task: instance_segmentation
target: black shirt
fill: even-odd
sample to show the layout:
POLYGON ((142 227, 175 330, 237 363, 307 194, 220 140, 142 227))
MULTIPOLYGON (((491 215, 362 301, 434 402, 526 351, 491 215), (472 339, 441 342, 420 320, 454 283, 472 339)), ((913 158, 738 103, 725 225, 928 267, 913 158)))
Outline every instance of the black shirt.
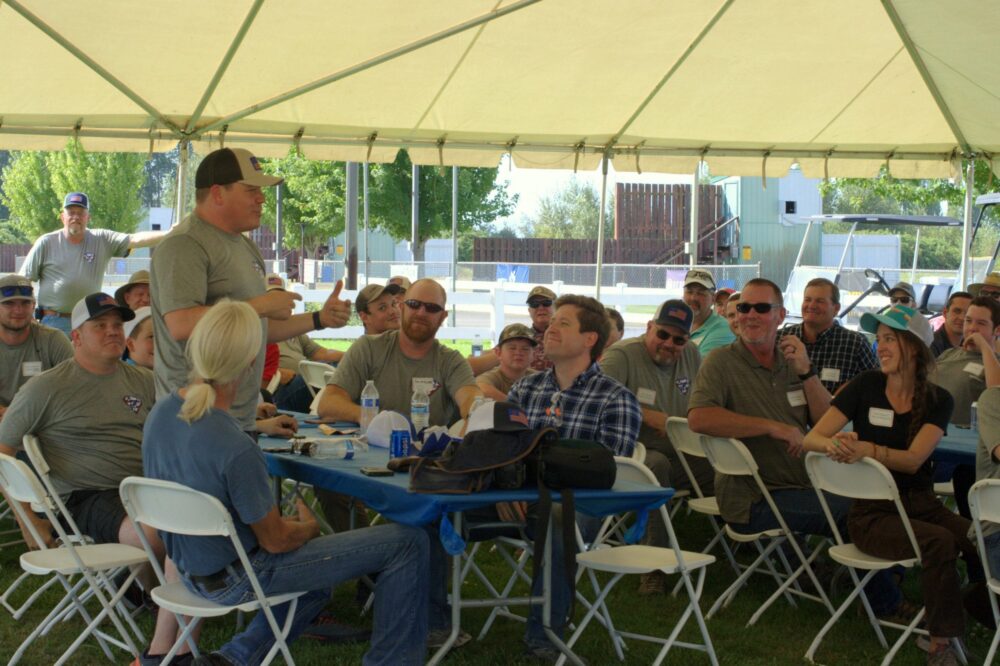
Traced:
MULTIPOLYGON (((857 376, 842 389, 831 403, 852 422, 859 439, 899 450, 909 449, 908 436, 912 412, 895 413, 886 395, 887 377, 879 370, 865 372, 857 376), (882 409, 893 413, 891 428, 870 423, 869 417, 872 409, 882 409)), ((952 396, 936 384, 929 384, 932 392, 932 398, 926 407, 923 422, 932 424, 946 432, 954 405, 952 396)), ((928 458, 916 473, 910 474, 890 470, 900 490, 913 489, 929 489, 933 487, 931 464, 928 458)))

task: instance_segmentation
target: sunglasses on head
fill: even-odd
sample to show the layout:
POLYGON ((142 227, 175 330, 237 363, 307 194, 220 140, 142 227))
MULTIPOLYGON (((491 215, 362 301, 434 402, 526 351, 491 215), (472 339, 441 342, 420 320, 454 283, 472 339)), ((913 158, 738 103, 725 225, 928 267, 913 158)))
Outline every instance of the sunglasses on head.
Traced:
POLYGON ((682 346, 686 344, 689 339, 685 336, 675 336, 661 329, 657 329, 655 333, 657 338, 663 341, 672 340, 675 345, 682 346))
POLYGON ((426 302, 414 299, 409 299, 403 302, 409 309, 416 311, 422 307, 429 314, 437 314, 443 311, 444 307, 435 303, 426 302))
POLYGON ((737 312, 744 314, 750 313, 751 309, 760 314, 765 314, 771 311, 775 306, 771 303, 755 303, 741 302, 736 305, 737 312))
POLYGON ((535 309, 541 307, 551 307, 554 302, 550 299, 540 299, 538 300, 534 300, 528 303, 528 308, 535 309))
POLYGON ((890 297, 890 303, 892 304, 909 305, 912 300, 909 296, 899 296, 897 297, 890 297))
POLYGON ((33 298, 33 286, 15 285, 12 286, 8 286, 0 287, 0 294, 5 298, 16 296, 22 296, 28 298, 33 298))

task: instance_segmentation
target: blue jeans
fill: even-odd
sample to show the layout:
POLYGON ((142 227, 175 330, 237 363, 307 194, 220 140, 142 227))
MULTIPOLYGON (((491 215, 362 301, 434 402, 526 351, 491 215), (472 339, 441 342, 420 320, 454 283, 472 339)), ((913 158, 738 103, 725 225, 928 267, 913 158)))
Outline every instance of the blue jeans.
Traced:
POLYGON ((273 395, 274 403, 278 409, 308 413, 313 400, 313 396, 301 375, 297 374, 294 379, 284 385, 279 386, 275 391, 273 395))
MULTIPOLYGON (((437 536, 438 527, 436 523, 427 527, 430 533, 431 545, 429 580, 430 589, 429 626, 431 631, 450 628, 451 623, 450 607, 447 600, 449 560, 437 536)), ((571 592, 567 583, 561 527, 562 521, 562 505, 552 504, 552 591, 551 598, 553 629, 561 636, 560 619, 566 616, 570 608, 571 592)), ((541 605, 531 605, 525 640, 529 646, 550 645, 543 628, 543 609, 541 605)), ((576 512, 576 520, 585 542, 590 542, 598 533, 602 519, 589 516, 576 512)), ((469 525, 475 522, 490 522, 498 520, 495 510, 491 508, 485 511, 478 510, 464 514, 469 525)), ((532 596, 543 596, 543 572, 540 566, 532 578, 532 596)), ((526 533, 530 539, 535 539, 535 505, 530 505, 526 533)))
MULTIPOLYGON (((423 529, 391 524, 315 538, 294 551, 276 554, 258 548, 249 558, 264 593, 269 595, 300 591, 306 586, 313 590, 300 598, 289 636, 289 642, 299 635, 313 620, 330 600, 331 589, 338 584, 365 574, 378 573, 375 590, 375 609, 371 645, 362 662, 367 665, 423 664, 426 656, 427 612, 427 578, 423 573, 428 561, 428 539, 423 529)), ((258 612, 244 631, 232 639, 218 651, 234 664, 253 666, 260 663, 274 643, 273 633, 263 613, 258 612)), ((233 605, 254 599, 254 592, 245 573, 238 565, 226 578, 226 587, 209 593, 187 577, 183 577, 187 586, 197 594, 217 603, 233 605)), ((289 603, 272 608, 278 625, 283 627, 289 603)))
MULTIPOLYGON (((796 533, 832 537, 833 535, 814 489, 781 489, 769 491, 773 500, 789 528, 796 533)), ((866 586, 865 592, 876 616, 894 612, 902 599, 901 592, 888 571, 883 571, 876 574, 866 586)), ((778 523, 765 498, 751 505, 749 522, 744 524, 730 524, 731 529, 743 533, 752 533, 778 528, 778 523)), ((845 540, 849 540, 847 525, 847 516, 853 500, 828 493, 823 494, 840 533, 845 540)))
POLYGON ((54 328, 63 332, 69 337, 71 332, 71 320, 69 317, 65 317, 54 315, 44 315, 40 323, 47 326, 54 328))
POLYGON ((987 561, 984 565, 988 566, 989 574, 996 578, 1000 578, 1000 532, 996 532, 984 536, 984 543, 986 551, 987 561))

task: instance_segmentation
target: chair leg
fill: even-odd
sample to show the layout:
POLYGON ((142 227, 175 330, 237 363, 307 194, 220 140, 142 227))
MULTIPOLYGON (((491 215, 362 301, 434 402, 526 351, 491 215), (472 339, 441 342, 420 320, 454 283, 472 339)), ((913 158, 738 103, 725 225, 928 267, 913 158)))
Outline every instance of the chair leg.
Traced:
MULTIPOLYGON (((871 569, 860 582, 854 575, 854 579, 856 584, 854 589, 823 626, 814 638, 805 655, 805 659, 810 662, 814 663, 815 654, 824 637, 863 590, 864 585, 873 577, 876 571, 871 569)), ((886 647, 881 630, 876 621, 875 625, 877 633, 882 640, 883 647, 886 647)), ((863 601, 867 606, 867 599, 863 601)), ((852 573, 854 569, 849 569, 852 573)))
MULTIPOLYGON (((511 568, 512 572, 500 595, 508 598, 519 579, 530 584, 531 578, 525 574, 524 570, 529 558, 528 549, 523 550, 521 556, 515 561, 504 545, 497 542, 497 551, 511 568)), ((521 621, 525 621, 524 617, 516 615, 505 606, 497 606, 492 609, 478 636, 480 640, 486 635, 497 617, 502 616, 521 621)))
POLYGON ((906 642, 917 626, 923 618, 926 610, 922 608, 913 619, 911 622, 901 634, 890 650, 881 662, 882 666, 888 666, 892 661, 898 651, 906 642))
POLYGON ((15 609, 8 599, 22 583, 32 576, 25 571, 11 584, 0 598, 0 604, 11 613, 14 620, 20 620, 27 611, 38 598, 50 587, 57 582, 56 577, 52 576, 15 609))
MULTIPOLYGON (((751 617, 746 626, 753 626, 765 611, 776 601, 778 597, 787 592, 794 584, 797 587, 797 580, 804 572, 810 575, 815 585, 820 592, 821 596, 817 597, 806 593, 797 588, 795 592, 805 597, 820 601, 826 601, 827 605, 830 605, 822 591, 820 586, 810 566, 812 561, 818 555, 819 551, 817 548, 809 557, 804 559, 799 567, 793 571, 770 597, 757 610, 751 617)), ((830 609, 833 612, 832 606, 830 609)))
POLYGON ((268 666, 280 651, 288 666, 294 666, 294 661, 291 656, 287 643, 287 637, 291 627, 297 607, 298 598, 290 600, 288 610, 285 621, 284 626, 279 629, 276 623, 276 620, 270 610, 262 607, 259 612, 266 612, 268 621, 276 640, 262 662, 262 666, 268 666))
MULTIPOLYGON (((88 580, 94 593, 102 608, 98 614, 56 662, 56 666, 61 666, 65 664, 86 638, 93 634, 105 617, 109 617, 131 652, 137 656, 140 652, 134 643, 131 636, 122 624, 116 609, 125 591, 135 578, 139 569, 131 573, 113 598, 109 601, 105 599, 103 594, 97 585, 96 581, 88 580)), ((88 579, 87 572, 84 572, 85 579, 88 579)))
POLYGON ((757 543, 760 553, 753 563, 746 568, 739 576, 717 599, 706 615, 706 619, 711 619, 720 608, 728 606, 729 604, 748 579, 763 562, 768 561, 771 551, 775 549, 781 540, 775 539, 770 542, 766 547, 761 547, 758 541, 757 543))
MULTIPOLYGON (((566 644, 570 649, 578 639, 587 625, 605 603, 605 599, 616 584, 625 575, 621 573, 615 573, 604 588, 597 596, 585 615, 583 619, 577 626, 574 632, 566 644)), ((567 658, 565 654, 561 654, 555 666, 563 666, 567 658)))

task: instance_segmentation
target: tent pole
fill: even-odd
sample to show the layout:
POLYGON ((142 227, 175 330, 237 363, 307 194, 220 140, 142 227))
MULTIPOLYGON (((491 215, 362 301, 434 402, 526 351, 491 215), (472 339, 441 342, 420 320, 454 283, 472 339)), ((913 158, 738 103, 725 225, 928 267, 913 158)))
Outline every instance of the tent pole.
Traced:
POLYGON ((607 182, 609 155, 606 151, 602 159, 602 177, 597 244, 595 298, 599 301, 601 297, 601 285, 603 261, 604 240, 606 221, 605 217, 607 194, 607 182))
POLYGON ((358 213, 358 162, 347 162, 345 166, 346 174, 345 219, 345 249, 346 273, 345 288, 352 290, 357 289, 357 264, 358 256, 357 245, 358 237, 357 233, 358 213))
POLYGON ((959 276, 959 285, 964 288, 974 276, 971 272, 971 250, 972 232, 975 179, 975 160, 971 156, 967 161, 965 180, 966 187, 963 235, 962 258, 959 276))
POLYGON ((689 256, 689 263, 691 268, 695 267, 698 263, 698 257, 699 211, 699 180, 702 161, 698 160, 693 175, 691 194, 691 216, 689 240, 690 251, 689 256))
POLYGON ((179 159, 177 175, 177 199, 175 205, 174 225, 178 224, 184 219, 184 210, 187 197, 186 188, 187 174, 189 163, 189 143, 186 139, 179 143, 179 159))
POLYGON ((366 160, 364 164, 363 181, 363 205, 364 227, 365 263, 365 281, 366 287, 370 280, 370 262, 369 239, 369 164, 366 160))
MULTIPOLYGON (((458 166, 453 166, 452 171, 452 256, 451 279, 451 288, 453 295, 457 290, 457 270, 458 256, 457 236, 458 218, 458 192, 459 185, 458 170, 458 166)), ((456 306, 453 301, 451 316, 451 325, 453 328, 456 324, 456 306)))
POLYGON ((420 191, 419 187, 420 173, 420 166, 414 163, 411 168, 411 260, 417 269, 416 276, 420 278, 420 266, 417 264, 418 248, 420 240, 419 231, 419 219, 420 191))

